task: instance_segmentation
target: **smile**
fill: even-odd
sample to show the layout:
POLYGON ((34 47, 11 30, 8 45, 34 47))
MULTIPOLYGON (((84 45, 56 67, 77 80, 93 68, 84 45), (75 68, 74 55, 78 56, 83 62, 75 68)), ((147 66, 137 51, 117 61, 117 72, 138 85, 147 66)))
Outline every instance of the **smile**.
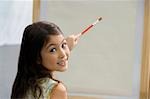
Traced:
POLYGON ((61 66, 65 66, 66 65, 66 61, 62 60, 64 61, 59 61, 57 64, 61 66))

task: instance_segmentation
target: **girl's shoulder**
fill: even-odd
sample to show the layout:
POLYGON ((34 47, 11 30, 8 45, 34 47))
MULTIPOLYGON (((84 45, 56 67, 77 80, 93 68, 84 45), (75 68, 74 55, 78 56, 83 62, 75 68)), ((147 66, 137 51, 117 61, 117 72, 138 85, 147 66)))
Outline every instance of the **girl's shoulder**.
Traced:
POLYGON ((58 83, 52 90, 51 95, 50 95, 52 99, 67 99, 67 92, 66 88, 63 83, 58 83))

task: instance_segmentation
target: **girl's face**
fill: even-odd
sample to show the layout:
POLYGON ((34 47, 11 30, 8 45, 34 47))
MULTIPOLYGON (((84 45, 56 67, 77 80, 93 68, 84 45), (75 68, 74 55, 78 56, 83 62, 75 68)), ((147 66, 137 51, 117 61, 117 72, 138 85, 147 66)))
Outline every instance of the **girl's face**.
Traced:
POLYGON ((70 51, 68 47, 67 43, 64 37, 62 36, 64 35, 53 35, 48 37, 51 39, 47 42, 48 43, 44 45, 41 51, 41 58, 42 56, 41 64, 50 71, 52 72, 55 71, 65 71, 68 67, 68 59, 70 55, 70 51))

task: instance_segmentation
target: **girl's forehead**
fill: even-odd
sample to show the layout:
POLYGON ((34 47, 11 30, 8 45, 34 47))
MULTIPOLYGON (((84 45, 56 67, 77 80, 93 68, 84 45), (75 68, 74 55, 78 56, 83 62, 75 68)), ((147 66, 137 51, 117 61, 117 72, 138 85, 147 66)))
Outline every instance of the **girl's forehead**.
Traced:
POLYGON ((50 35, 48 38, 47 44, 45 45, 50 44, 59 44, 64 40, 64 36, 60 34, 61 35, 50 35))

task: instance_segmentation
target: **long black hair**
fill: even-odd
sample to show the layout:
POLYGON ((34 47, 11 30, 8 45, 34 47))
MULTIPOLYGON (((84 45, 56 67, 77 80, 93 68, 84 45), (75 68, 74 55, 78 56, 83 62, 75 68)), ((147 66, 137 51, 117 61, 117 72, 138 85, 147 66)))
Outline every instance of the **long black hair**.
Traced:
POLYGON ((62 32, 58 26, 53 23, 46 22, 40 21, 41 22, 36 22, 27 26, 24 31, 23 35, 22 40, 18 62, 18 68, 15 80, 12 88, 11 99, 21 98, 25 97, 26 94, 29 89, 32 89, 33 93, 34 91, 34 96, 35 98, 39 98, 41 96, 42 92, 41 88, 40 87, 37 82, 37 79, 45 77, 49 77, 53 79, 52 76, 49 71, 36 61, 41 61, 41 56, 40 54, 41 50, 45 43, 46 42, 48 41, 50 35, 57 35, 62 34, 62 32), (38 96, 37 95, 37 89, 40 92, 38 96))

